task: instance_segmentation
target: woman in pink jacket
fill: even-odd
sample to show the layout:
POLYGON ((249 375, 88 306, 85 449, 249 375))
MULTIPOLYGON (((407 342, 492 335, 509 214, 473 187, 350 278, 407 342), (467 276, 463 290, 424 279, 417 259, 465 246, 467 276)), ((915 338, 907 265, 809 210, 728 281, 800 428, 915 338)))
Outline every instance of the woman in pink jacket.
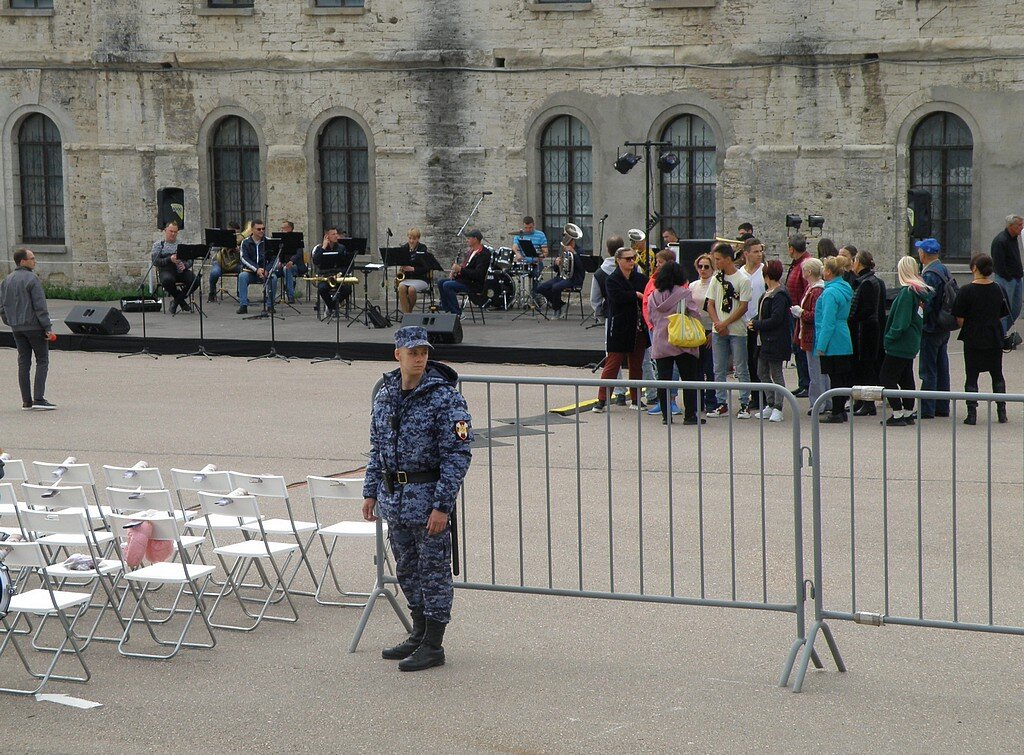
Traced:
MULTIPOLYGON (((684 312, 694 317, 698 317, 700 304, 695 301, 687 285, 687 279, 683 267, 676 262, 666 262, 659 267, 655 279, 655 289, 648 302, 648 311, 652 328, 651 356, 656 360, 658 380, 671 380, 674 365, 678 370, 681 380, 692 381, 697 379, 698 357, 698 348, 683 349, 670 344, 668 336, 669 317, 676 312, 684 312)), ((697 390, 683 390, 684 416, 684 425, 694 425, 705 421, 698 418, 697 390)), ((659 390, 658 395, 662 413, 662 423, 666 425, 671 416, 666 407, 667 398, 665 390, 659 390)))

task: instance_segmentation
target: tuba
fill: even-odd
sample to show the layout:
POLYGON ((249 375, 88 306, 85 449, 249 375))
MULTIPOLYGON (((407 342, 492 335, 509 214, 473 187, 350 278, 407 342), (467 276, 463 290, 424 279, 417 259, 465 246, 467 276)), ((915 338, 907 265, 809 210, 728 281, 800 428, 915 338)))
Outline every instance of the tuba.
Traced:
POLYGON ((647 275, 652 267, 651 254, 650 250, 646 244, 647 234, 642 230, 638 228, 628 229, 627 236, 630 241, 630 245, 637 255, 637 265, 647 275))
MULTIPOLYGON (((563 252, 559 268, 559 277, 567 280, 572 278, 575 267, 575 253, 571 252, 567 254, 563 252)), ((582 229, 578 226, 572 223, 567 223, 563 229, 563 237, 561 243, 563 249, 567 246, 570 241, 579 241, 584 235, 582 229)))

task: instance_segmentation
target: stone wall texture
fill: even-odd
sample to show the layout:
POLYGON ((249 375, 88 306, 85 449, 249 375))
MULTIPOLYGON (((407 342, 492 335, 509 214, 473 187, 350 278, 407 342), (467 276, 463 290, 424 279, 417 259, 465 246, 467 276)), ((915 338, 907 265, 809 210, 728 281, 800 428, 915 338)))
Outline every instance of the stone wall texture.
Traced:
POLYGON ((210 217, 210 180, 206 144, 212 126, 225 114, 245 115, 261 141, 263 198, 272 228, 286 216, 315 240, 321 228, 314 165, 317 132, 332 115, 349 115, 364 127, 370 144, 372 245, 382 244, 384 228, 422 227, 427 243, 447 258, 462 246, 454 235, 482 191, 490 191, 475 223, 498 245, 526 213, 540 214, 538 137, 546 121, 565 112, 580 118, 590 129, 594 155, 593 226, 608 212, 607 233, 641 225, 644 211, 643 169, 621 176, 611 168, 622 142, 657 138, 663 125, 678 113, 696 113, 711 124, 718 140, 718 232, 732 236, 739 221, 751 220, 774 254, 784 254, 786 212, 824 214, 827 236, 874 251, 886 270, 908 246, 904 214, 910 131, 927 113, 946 109, 965 119, 973 137, 972 247, 985 250, 1008 213, 1019 212, 1024 114, 1024 3, 1020 0, 771 0, 604 0, 566 5, 507 0, 368 0, 365 10, 320 14, 310 0, 256 0, 252 11, 212 14, 203 0, 58 0, 51 14, 0 13, 0 121, 3 125, 0 237, 10 251, 20 243, 14 131, 26 113, 44 111, 60 127, 65 159, 66 246, 37 249, 45 272, 87 282, 125 280, 145 270, 145 252, 157 236, 155 190, 163 185, 186 188, 186 241, 195 241, 210 217))

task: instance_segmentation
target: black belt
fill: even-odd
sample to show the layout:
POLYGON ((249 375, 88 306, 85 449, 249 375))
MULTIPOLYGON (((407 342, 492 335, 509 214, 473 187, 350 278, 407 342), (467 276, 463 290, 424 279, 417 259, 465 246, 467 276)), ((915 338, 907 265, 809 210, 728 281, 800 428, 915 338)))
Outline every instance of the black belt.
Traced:
POLYGON ((418 483, 423 483, 436 482, 440 480, 440 469, 416 472, 399 471, 391 472, 385 472, 385 477, 391 486, 418 483))

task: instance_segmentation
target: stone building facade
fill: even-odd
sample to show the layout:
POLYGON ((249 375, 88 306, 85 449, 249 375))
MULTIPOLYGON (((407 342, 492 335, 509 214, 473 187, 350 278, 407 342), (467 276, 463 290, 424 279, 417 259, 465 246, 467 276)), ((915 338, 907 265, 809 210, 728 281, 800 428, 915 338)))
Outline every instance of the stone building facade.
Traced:
POLYGON ((645 163, 623 176, 612 167, 625 142, 659 141, 669 133, 687 164, 666 175, 651 166, 651 208, 702 237, 709 228, 732 237, 739 222, 750 220, 773 253, 784 254, 786 213, 824 215, 824 234, 875 252, 885 270, 907 249, 906 191, 913 183, 928 185, 936 198, 937 232, 958 258, 987 247, 1008 213, 1019 212, 1024 112, 1024 44, 1021 0, 878 0, 869 3, 832 0, 594 0, 580 3, 491 0, 231 0, 5 0, 0 17, 0 236, 8 250, 27 242, 37 251, 44 274, 91 282, 128 279, 143 272, 156 229, 156 191, 165 185, 185 188, 186 241, 194 241, 248 189, 247 206, 265 215, 272 230, 286 217, 315 241, 334 210, 362 227, 372 248, 416 225, 445 264, 462 248, 457 231, 482 193, 488 191, 474 221, 494 245, 503 245, 528 213, 550 228, 564 217, 586 228, 585 247, 594 246, 606 213, 605 235, 644 225, 645 163), (219 128, 231 117, 254 139, 257 174, 238 177, 248 188, 217 182, 219 128), (340 122, 354 141, 335 152, 350 163, 362 149, 365 176, 325 176, 324 133, 340 122), (325 182, 338 194, 324 200, 325 182))

